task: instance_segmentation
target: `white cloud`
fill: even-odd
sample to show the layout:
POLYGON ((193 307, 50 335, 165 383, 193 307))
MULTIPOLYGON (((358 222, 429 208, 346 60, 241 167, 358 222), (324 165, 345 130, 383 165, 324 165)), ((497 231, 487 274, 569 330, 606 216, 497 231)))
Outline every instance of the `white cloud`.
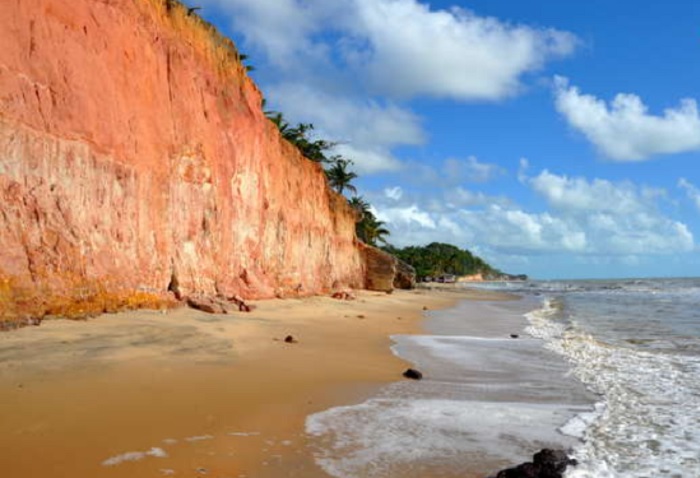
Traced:
POLYGON ((465 159, 449 158, 434 166, 423 161, 405 161, 402 176, 402 181, 424 188, 439 188, 443 191, 453 187, 461 186, 465 183, 485 183, 506 175, 507 171, 503 168, 495 164, 481 162, 474 156, 470 156, 465 159))
POLYGON ((401 169, 401 164, 399 160, 391 154, 390 150, 386 147, 378 146, 369 146, 365 148, 359 148, 349 144, 340 144, 334 148, 333 153, 342 155, 346 158, 352 159, 353 163, 351 169, 362 175, 386 171, 394 171, 401 169))
POLYGON ((384 194, 386 197, 395 201, 399 201, 403 195, 403 191, 401 187, 398 186, 390 188, 386 188, 384 191, 384 194))
POLYGON ((521 179, 530 185, 532 189, 544 197, 551 206, 556 209, 590 213, 596 211, 608 211, 618 214, 628 214, 648 210, 657 196, 662 196, 663 192, 659 190, 645 187, 640 188, 629 182, 615 183, 606 180, 596 179, 589 181, 583 178, 571 178, 555 175, 544 169, 538 176, 531 178, 524 176, 521 179))
POLYGON ((654 155, 669 154, 700 150, 700 117, 695 99, 682 99, 678 108, 665 110, 662 116, 652 115, 639 97, 632 94, 617 94, 609 105, 594 96, 581 93, 577 87, 569 85, 568 79, 561 77, 555 77, 555 101, 557 110, 562 114, 571 126, 579 131, 605 155, 613 160, 626 161, 637 161, 647 159, 654 155))
POLYGON ((678 187, 685 190, 687 196, 695 205, 698 210, 700 210, 700 190, 694 185, 684 178, 680 178, 678 182, 678 187))
POLYGON ((394 224, 399 224, 413 226, 417 225, 421 227, 434 230, 437 226, 435 221, 430 214, 420 209, 418 205, 413 204, 407 207, 385 207, 380 210, 377 210, 376 214, 379 220, 394 224))
POLYGON ((439 208, 429 208, 429 202, 404 188, 400 202, 388 202, 385 196, 376 196, 371 198, 382 220, 386 221, 392 233, 392 242, 402 245, 439 241, 480 248, 504 256, 568 254, 572 256, 610 256, 619 259, 623 256, 684 253, 694 250, 694 238, 686 225, 665 216, 659 210, 658 201, 664 197, 662 191, 647 188, 624 182, 618 183, 597 179, 569 178, 544 171, 534 178, 523 176, 523 183, 545 198, 552 210, 548 212, 527 211, 505 200, 499 203, 477 193, 456 189, 444 197, 464 195, 464 202, 444 200, 439 208))
POLYGON ((346 58, 356 69, 366 71, 372 78, 373 87, 384 94, 406 97, 420 96, 449 97, 462 100, 481 99, 495 100, 514 94, 519 88, 521 76, 542 66, 549 59, 570 54, 575 49, 575 36, 565 32, 504 23, 495 18, 481 17, 469 11, 455 7, 448 10, 431 10, 427 4, 412 0, 356 0, 351 2, 353 14, 347 18, 346 26, 353 40, 346 49, 346 58))
POLYGON ((553 174, 545 170, 535 177, 529 178, 525 177, 524 182, 531 186, 533 190, 545 198, 549 205, 567 221, 586 234, 589 247, 585 249, 588 253, 629 254, 662 254, 668 252, 687 252, 694 248, 694 238, 685 224, 667 218, 659 210, 657 201, 665 196, 665 191, 624 182, 615 183, 601 179, 587 180, 583 178, 570 178, 553 174))
POLYGON ((505 174, 505 170, 499 166, 494 164, 482 163, 475 156, 471 156, 464 160, 453 158, 448 158, 443 165, 443 171, 446 177, 454 181, 466 181, 478 183, 487 182, 494 179, 499 176, 505 174))
POLYGON ((487 195, 482 192, 469 190, 462 187, 457 187, 444 190, 442 196, 444 200, 444 204, 446 209, 489 205, 494 204, 502 206, 506 206, 510 205, 510 201, 504 197, 498 197, 487 195))

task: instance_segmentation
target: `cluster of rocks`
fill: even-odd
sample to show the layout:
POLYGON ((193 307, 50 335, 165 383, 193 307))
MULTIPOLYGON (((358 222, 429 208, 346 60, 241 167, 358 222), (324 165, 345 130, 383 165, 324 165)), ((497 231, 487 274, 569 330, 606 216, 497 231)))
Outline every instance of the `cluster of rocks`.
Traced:
POLYGON ((390 292, 396 289, 411 289, 415 288, 416 280, 416 274, 414 268, 390 254, 384 251, 374 247, 362 244, 361 247, 366 268, 365 275, 365 288, 368 290, 390 292))
POLYGON ((524 463, 512 468, 502 470, 490 478, 562 478, 564 473, 568 467, 577 465, 576 460, 569 458, 568 453, 563 450, 542 449, 542 450, 533 455, 533 461, 524 463))
POLYGON ((337 292, 332 293, 331 298, 341 300, 355 300, 356 296, 350 291, 337 291, 337 292))

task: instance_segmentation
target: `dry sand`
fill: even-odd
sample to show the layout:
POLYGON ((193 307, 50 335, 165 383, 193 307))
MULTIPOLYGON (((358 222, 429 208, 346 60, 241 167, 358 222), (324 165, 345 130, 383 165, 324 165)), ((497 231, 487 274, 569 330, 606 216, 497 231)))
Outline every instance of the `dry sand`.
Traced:
POLYGON ((390 295, 360 291, 356 300, 342 301, 324 297, 261 301, 250 314, 211 315, 184 308, 166 312, 144 311, 108 315, 86 322, 50 321, 38 326, 0 335, 0 468, 4 477, 109 477, 207 476, 216 477, 327 477, 313 462, 313 453, 303 433, 305 416, 336 405, 360 402, 384 383, 400 379, 407 365, 390 352, 390 334, 420 333, 423 308, 445 308, 461 298, 494 299, 492 293, 445 288, 438 290, 398 291, 390 295), (285 336, 292 335, 298 343, 285 343, 285 336))

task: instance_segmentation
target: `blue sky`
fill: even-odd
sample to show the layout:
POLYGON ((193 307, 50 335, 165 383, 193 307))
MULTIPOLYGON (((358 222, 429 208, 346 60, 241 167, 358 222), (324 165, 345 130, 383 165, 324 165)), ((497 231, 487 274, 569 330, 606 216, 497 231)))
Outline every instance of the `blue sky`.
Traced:
POLYGON ((390 242, 398 246, 441 241, 468 248, 503 270, 544 278, 697 276, 700 263, 700 118, 696 101, 700 98, 700 3, 693 0, 654 2, 594 0, 581 1, 539 0, 520 2, 509 0, 442 1, 394 0, 199 0, 200 13, 233 39, 255 68, 251 75, 267 97, 269 109, 282 111, 290 122, 312 122, 321 137, 342 142, 337 151, 353 160, 360 178, 355 184, 392 232, 390 242))

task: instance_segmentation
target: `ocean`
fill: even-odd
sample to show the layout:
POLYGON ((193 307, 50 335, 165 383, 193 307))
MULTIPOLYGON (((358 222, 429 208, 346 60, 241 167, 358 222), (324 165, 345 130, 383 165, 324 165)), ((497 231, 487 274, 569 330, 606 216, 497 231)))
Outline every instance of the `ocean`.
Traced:
POLYGON ((527 460, 542 447, 569 448, 580 465, 567 471, 567 478, 700 477, 700 279, 646 279, 640 280, 548 281, 517 283, 487 283, 477 286, 521 295, 520 300, 484 302, 466 301, 451 309, 429 313, 424 335, 394 337, 394 352, 425 373, 422 381, 401 381, 387 386, 376 396, 360 404, 334 408, 308 417, 306 428, 312 438, 317 463, 332 477, 430 477, 485 476, 527 460))

